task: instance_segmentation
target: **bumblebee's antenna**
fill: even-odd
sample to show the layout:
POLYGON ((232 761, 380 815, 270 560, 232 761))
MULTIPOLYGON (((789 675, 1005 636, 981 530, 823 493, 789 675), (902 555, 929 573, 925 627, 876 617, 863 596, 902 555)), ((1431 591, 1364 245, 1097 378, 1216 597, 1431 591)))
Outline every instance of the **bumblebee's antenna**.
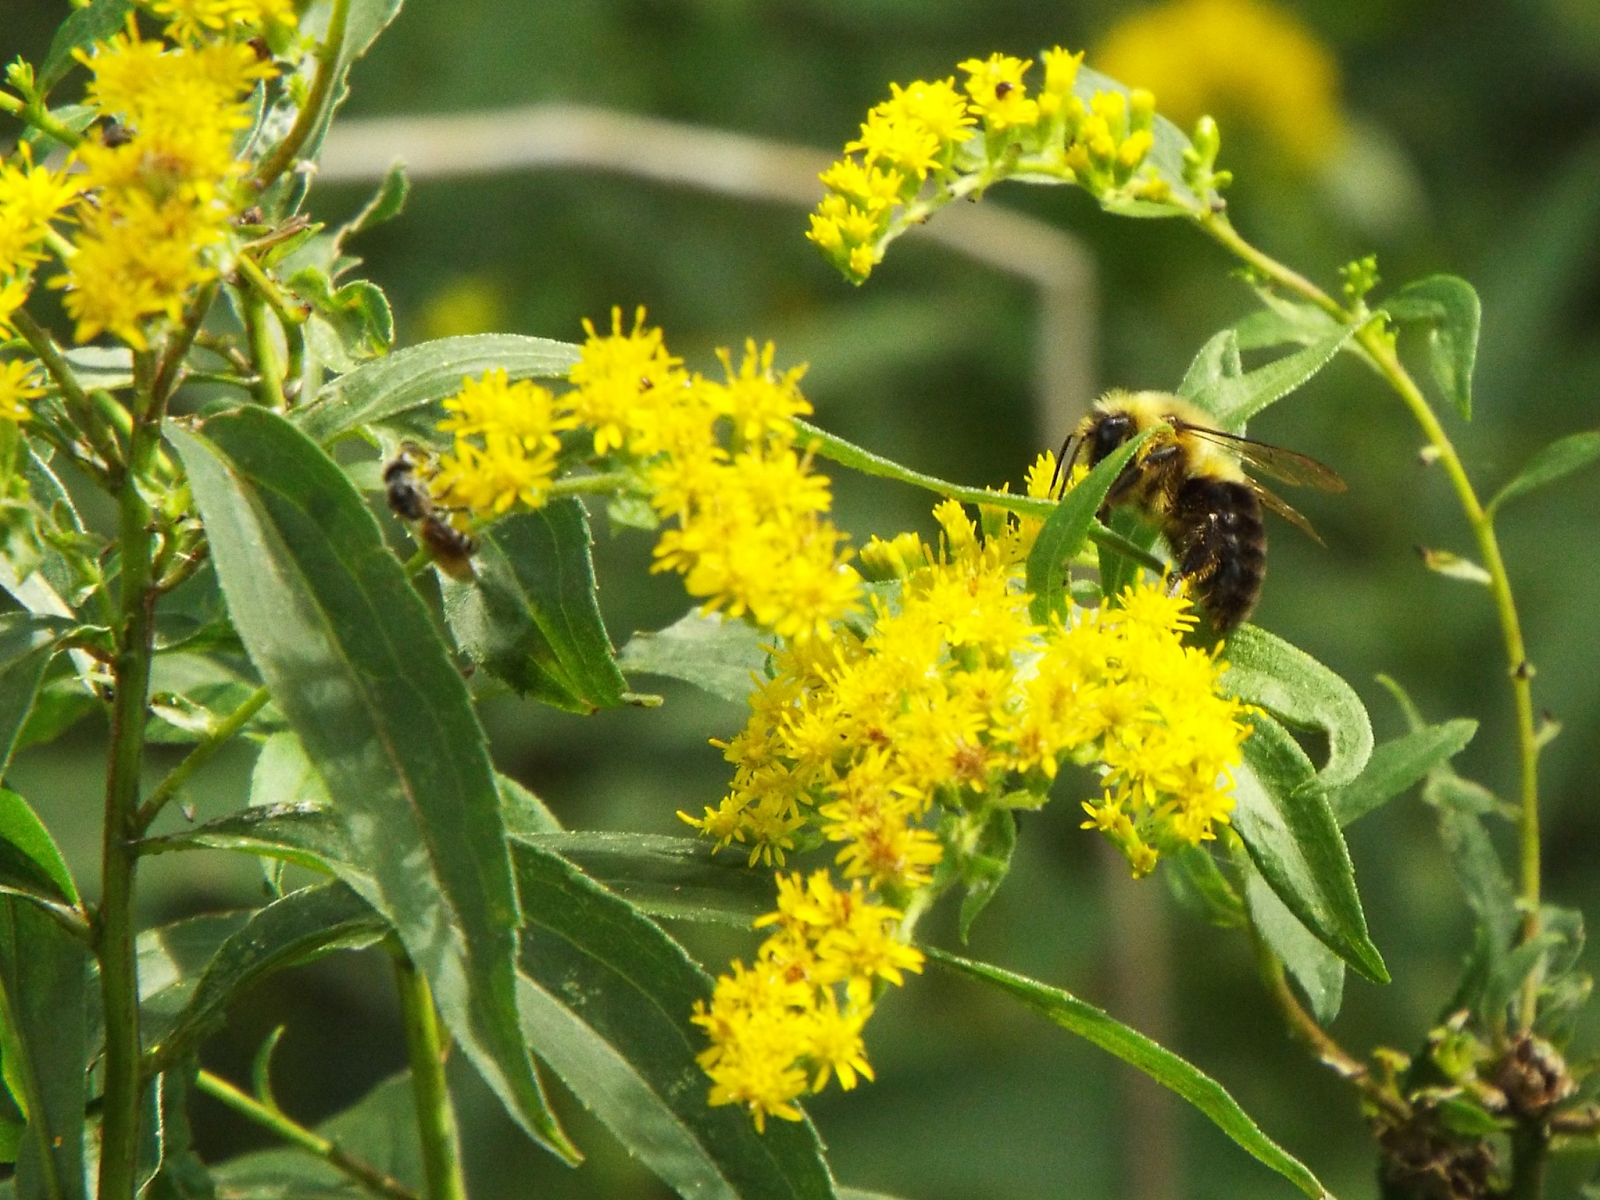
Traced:
POLYGON ((1049 495, 1056 496, 1058 483, 1064 486, 1070 476, 1072 467, 1083 444, 1082 434, 1075 430, 1064 440, 1052 474, 1049 495))

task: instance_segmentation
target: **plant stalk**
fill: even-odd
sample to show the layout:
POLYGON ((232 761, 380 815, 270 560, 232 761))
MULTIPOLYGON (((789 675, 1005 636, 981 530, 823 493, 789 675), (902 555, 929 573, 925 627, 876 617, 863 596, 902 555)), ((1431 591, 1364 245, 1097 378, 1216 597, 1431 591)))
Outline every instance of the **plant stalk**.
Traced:
POLYGON ((139 487, 147 478, 158 446, 161 406, 151 395, 153 370, 147 354, 136 358, 137 394, 127 468, 116 480, 121 571, 110 754, 103 829, 102 894, 97 942, 105 1028, 100 1200, 133 1200, 139 1146, 141 1042, 134 918, 137 820, 154 631, 154 516, 139 487))
POLYGON ((241 731, 270 699, 270 692, 265 686, 255 691, 231 713, 206 734, 183 759, 164 777, 135 815, 133 825, 141 836, 162 809, 201 767, 225 744, 241 731))
POLYGON ((334 0, 326 33, 316 52, 317 67, 312 85, 289 133, 277 144, 258 168, 254 180, 257 191, 265 191, 287 170, 315 127, 330 96, 343 47, 351 0, 334 0))
POLYGON ((415 1192, 370 1164, 344 1151, 334 1142, 297 1123, 275 1108, 266 1106, 225 1080, 203 1069, 195 1076, 198 1088, 245 1117, 267 1128, 292 1145, 322 1159, 374 1194, 392 1200, 421 1200, 415 1192))
POLYGON ((264 407, 281 411, 285 405, 283 389, 283 372, 271 334, 269 320, 269 307, 265 299, 253 288, 242 288, 241 293, 241 308, 251 357, 256 373, 254 391, 257 402, 264 407))
POLYGON ((419 1135, 426 1178, 428 1200, 467 1200, 455 1116, 446 1083, 444 1067, 445 1049, 429 984, 397 943, 391 949, 405 1032, 419 1135))
MULTIPOLYGON (((1537 937, 1540 929, 1541 873, 1541 840, 1538 801, 1538 745, 1531 688, 1533 670, 1528 658, 1515 602, 1490 511, 1482 504, 1450 439, 1419 386, 1399 360, 1393 341, 1380 322, 1363 324, 1354 337, 1376 371, 1386 380, 1411 412, 1445 470, 1480 550, 1501 629, 1515 709, 1519 762, 1519 899, 1524 910, 1522 936, 1525 942, 1537 937)), ((1311 303, 1347 325, 1360 320, 1363 314, 1350 311, 1312 282, 1245 241, 1222 214, 1205 210, 1195 215, 1196 224, 1228 250, 1279 287, 1311 303)), ((1541 977, 1535 970, 1525 983, 1519 1007, 1519 1022, 1524 1033, 1533 1026, 1541 977)))

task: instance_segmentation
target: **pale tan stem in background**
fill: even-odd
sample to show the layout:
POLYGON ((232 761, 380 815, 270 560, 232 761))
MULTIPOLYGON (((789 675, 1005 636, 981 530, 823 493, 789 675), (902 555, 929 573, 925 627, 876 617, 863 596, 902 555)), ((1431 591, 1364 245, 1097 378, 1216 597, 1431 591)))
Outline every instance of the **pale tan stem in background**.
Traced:
MULTIPOLYGON (((325 183, 377 182, 398 158, 412 179, 456 178, 550 168, 569 168, 619 174, 736 198, 810 208, 824 191, 816 178, 836 155, 819 149, 587 106, 542 105, 455 115, 377 118, 336 123, 320 155, 319 179, 325 183)), ((912 234, 984 265, 1033 284, 1039 295, 1036 371, 1038 435, 1042 445, 1057 444, 1087 407, 1096 387, 1097 297, 1094 260, 1073 235, 993 203, 951 206, 912 234)))

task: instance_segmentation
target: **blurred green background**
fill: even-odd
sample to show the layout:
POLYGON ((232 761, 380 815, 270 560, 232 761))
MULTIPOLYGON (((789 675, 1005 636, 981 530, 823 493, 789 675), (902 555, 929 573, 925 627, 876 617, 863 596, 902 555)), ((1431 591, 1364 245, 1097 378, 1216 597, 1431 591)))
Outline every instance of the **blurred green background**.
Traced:
MULTIPOLYGON (((1279 42, 1211 3, 1207 37, 1174 35, 1189 55, 1163 68, 1153 6, 1117 0, 412 0, 356 73, 346 119, 561 101, 600 105, 828 149, 840 146, 892 80, 950 75, 961 58, 1060 44, 1108 48, 1149 69, 1192 71, 1223 124, 1234 219, 1248 237, 1329 285, 1337 264, 1375 249, 1387 287, 1438 270, 1466 275, 1484 299, 1475 421, 1449 425, 1485 494, 1554 436, 1600 425, 1600 5, 1593 0, 1307 0, 1251 13, 1279 42)), ((417 185, 404 215, 360 240, 369 271, 393 300, 402 341, 489 328, 577 340, 580 318, 643 302, 694 367, 711 368, 711 349, 753 336, 777 341, 780 362, 810 361, 808 390, 824 426, 925 471, 973 484, 1017 480, 1044 440, 1035 408, 1036 301, 1028 286, 914 239, 900 243, 864 289, 842 283, 804 240, 802 211, 570 170, 417 185)), ((840 1180, 917 1200, 1288 1196, 1292 1191, 1186 1110, 1151 1117, 1119 1065, 1007 1003, 935 974, 887 998, 868 1035, 879 1082, 811 1104, 840 1180)), ((1347 497, 1297 497, 1328 542, 1325 550, 1278 526, 1259 622, 1329 663, 1366 698, 1381 738, 1402 728, 1376 672, 1401 679, 1431 718, 1473 715, 1484 727, 1457 765, 1506 795, 1514 786, 1508 688, 1487 593, 1424 571, 1415 546, 1471 551, 1443 476, 1418 464, 1418 436, 1396 400, 1354 362, 1340 362, 1257 423, 1254 433, 1325 459, 1351 482, 1347 497)), ((1068 987, 1134 1021, 1153 1010, 1177 1049, 1226 1084, 1261 1124, 1344 1197, 1374 1196, 1371 1151, 1351 1098, 1285 1038, 1256 983, 1242 938, 1206 927, 1172 904, 1158 878, 1136 897, 1079 823, 1070 779, 1050 810, 1024 820, 1014 875, 973 932, 972 953, 1068 987)), ((1543 759, 1548 897, 1600 912, 1600 630, 1600 474, 1592 473, 1510 508, 1501 527, 1536 667, 1536 700, 1565 726, 1543 759)), ((708 739, 738 727, 738 708, 666 685, 664 708, 580 718, 504 700, 487 711, 498 759, 575 827, 681 832, 673 810, 716 802, 726 774, 708 739)), ((1007 186, 988 198, 1075 233, 1099 270, 1098 386, 1173 387, 1201 342, 1252 304, 1221 253, 1177 223, 1112 220, 1072 191, 1007 186)), ((1396 978, 1388 989, 1351 981, 1336 1033, 1349 1048, 1415 1044, 1446 999, 1471 935, 1429 812, 1410 796, 1353 827, 1351 846, 1374 935, 1396 978)), ((288 1025, 276 1062, 279 1100, 308 1123, 339 1110, 403 1062, 385 965, 345 955, 258 988, 206 1051, 207 1065, 237 1079, 272 1026, 288 1025)), ((461 1063, 455 1070, 476 1196, 654 1197, 664 1192, 563 1095, 560 1099, 590 1162, 573 1173, 524 1142, 461 1063)), ((92 730, 18 760, 9 781, 61 829, 82 878, 94 875, 104 730, 92 730)), ((647 576, 649 538, 596 525, 603 602, 614 639, 671 622, 687 607, 677 581, 647 576)), ((216 855, 153 860, 144 879, 149 922, 258 899, 257 868, 216 855)), ((837 478, 841 522, 859 538, 923 523, 931 498, 876 481, 837 478)), ((39 57, 66 6, 60 0, 3 0, 0 58, 39 57)), ((218 1107, 200 1109, 201 1150, 212 1159, 267 1140, 218 1107)), ((195 794, 201 813, 219 811, 250 769, 242 748, 213 767, 195 794)), ((750 943, 688 929, 683 935, 713 968, 750 943)), ((319 187, 313 208, 337 219, 363 202, 361 188, 319 187)), ((1571 1194, 1590 1163, 1558 1171, 1550 1194, 1571 1194)))

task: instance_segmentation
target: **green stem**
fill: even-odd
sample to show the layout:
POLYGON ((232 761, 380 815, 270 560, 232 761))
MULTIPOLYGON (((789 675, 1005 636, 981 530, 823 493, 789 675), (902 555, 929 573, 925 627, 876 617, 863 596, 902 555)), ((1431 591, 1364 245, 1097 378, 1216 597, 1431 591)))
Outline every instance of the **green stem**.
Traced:
POLYGON ((178 384, 183 365, 219 290, 220 281, 213 281, 200 289, 191 304, 178 331, 168 341, 154 385, 154 394, 164 403, 178 384))
POLYGON ((100 418, 93 402, 85 392, 70 365, 56 346, 49 332, 24 309, 18 309, 10 318, 11 323, 23 337, 60 391, 69 415, 108 469, 115 470, 122 462, 121 451, 100 418))
MULTIPOLYGON (((804 421, 796 420, 795 425, 808 449, 831 461, 864 474, 895 480, 970 504, 1003 509, 1034 519, 1047 519, 1056 508, 1058 501, 962 486, 911 470, 804 421)), ((1167 564, 1146 550, 1123 538, 1096 522, 1089 530, 1089 541, 1136 561, 1147 569, 1159 572, 1167 570, 1167 564)))
MULTIPOLYGON (((1409 409, 1444 468, 1478 544, 1500 624, 1515 707, 1519 760, 1519 837, 1520 899, 1524 912, 1522 935, 1525 942, 1538 936, 1540 927, 1541 871, 1541 841, 1538 802, 1538 745, 1531 688, 1532 674, 1513 594, 1493 523, 1493 515, 1480 500, 1451 441, 1418 385, 1399 361, 1393 342, 1379 321, 1362 325, 1354 339, 1376 371, 1386 380, 1409 409)), ((1246 242, 1222 214, 1206 211, 1194 215, 1197 224, 1224 247, 1276 285, 1312 303, 1345 324, 1358 322, 1363 314, 1351 312, 1310 281, 1246 242)), ((1537 971, 1529 974, 1519 1005, 1520 1025, 1525 1032, 1534 1022, 1540 979, 1537 971)))
POLYGON ((466 1200, 465 1182, 461 1164, 455 1116, 447 1087, 444 1069, 444 1044, 428 982, 398 945, 392 945, 394 968, 404 1025, 416 1113, 429 1200, 466 1200))
POLYGON ((162 406, 150 396, 154 372, 147 356, 136 357, 135 368, 138 389, 127 469, 116 482, 121 571, 110 756, 103 828, 102 892, 98 941, 105 1034, 100 1200, 132 1200, 139 1150, 141 1044, 134 920, 137 820, 154 631, 153 514, 141 491, 158 446, 162 406))
POLYGON ((195 1078, 198 1088, 248 1119, 272 1131, 288 1143, 321 1159, 376 1195, 395 1200, 420 1200, 417 1193, 370 1164, 345 1152, 334 1142, 297 1123, 275 1108, 266 1106, 223 1079, 202 1069, 195 1078))
POLYGON ((351 0, 334 0, 325 37, 316 52, 317 68, 312 85, 289 133, 277 144, 258 168, 254 181, 257 191, 266 191, 290 165, 316 126, 331 92, 344 42, 351 0))
POLYGON ((225 744, 240 732, 270 699, 269 689, 262 687, 252 693, 249 697, 199 741, 186 757, 166 775, 135 814, 134 825, 142 835, 162 809, 203 765, 225 744))
POLYGON ((1506 1200, 1539 1200, 1544 1191, 1546 1163, 1548 1159, 1549 1139, 1548 1133, 1540 1122, 1522 1122, 1512 1134, 1512 1178, 1506 1200))
POLYGON ((83 140, 82 136, 65 127, 55 120, 41 102, 27 102, 8 93, 0 92, 0 109, 17 117, 69 148, 76 148, 83 140))
POLYGON ((264 298, 253 288, 241 289, 241 308, 251 357, 256 373, 255 395, 258 403, 264 407, 281 410, 284 406, 282 369, 270 332, 268 317, 269 308, 264 298))

